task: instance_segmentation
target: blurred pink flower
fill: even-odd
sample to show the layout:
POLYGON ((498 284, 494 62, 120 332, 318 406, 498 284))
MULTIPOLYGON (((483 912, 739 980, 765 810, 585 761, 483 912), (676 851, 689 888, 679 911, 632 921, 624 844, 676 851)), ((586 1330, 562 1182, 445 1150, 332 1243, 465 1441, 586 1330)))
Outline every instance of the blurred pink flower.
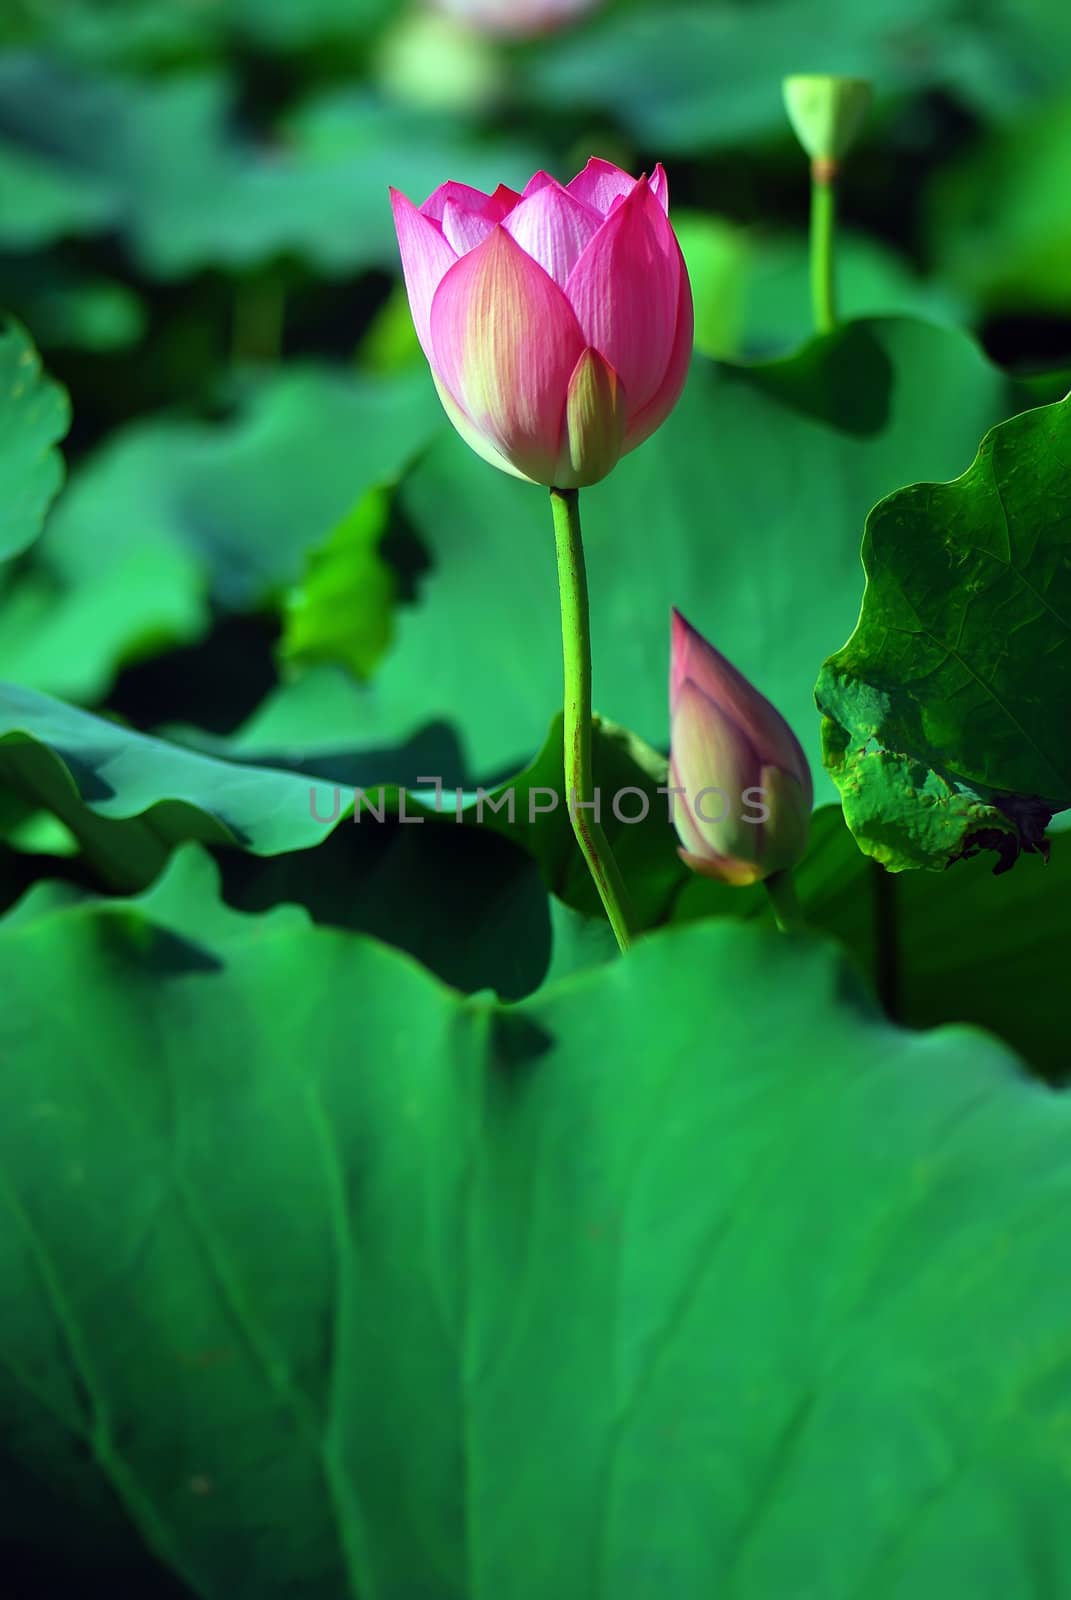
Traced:
POLYGON ((478 31, 521 37, 534 35, 565 26, 571 21, 595 9, 602 0, 431 0, 433 8, 478 31))
POLYGON ((567 187, 539 171, 520 194, 503 186, 490 196, 458 183, 444 183, 419 209, 397 190, 390 193, 413 321, 447 413, 462 437, 488 462, 527 480, 564 489, 595 484, 664 422, 682 394, 693 344, 693 303, 687 272, 668 214, 668 183, 662 166, 638 181, 608 162, 594 159, 567 187))
POLYGON ((674 816, 684 862, 696 871, 735 885, 749 885, 796 865, 806 851, 813 802, 813 780, 805 754, 785 719, 761 693, 674 609, 672 616, 670 697, 671 731, 670 783, 675 791, 674 816))

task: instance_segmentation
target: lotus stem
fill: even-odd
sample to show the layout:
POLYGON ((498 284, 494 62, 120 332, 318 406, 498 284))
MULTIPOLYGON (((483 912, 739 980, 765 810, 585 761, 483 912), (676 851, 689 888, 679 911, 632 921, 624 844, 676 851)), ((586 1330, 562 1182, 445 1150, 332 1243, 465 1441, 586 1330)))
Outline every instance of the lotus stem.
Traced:
POLYGON ((638 931, 635 915, 620 870, 601 825, 593 778, 590 626, 588 592, 577 490, 551 490, 560 595, 564 673, 564 769, 566 794, 573 830, 621 951, 628 950, 638 931))
POLYGON ((793 871, 785 870, 764 879, 764 886, 771 904, 777 925, 781 932, 787 934, 806 931, 806 924, 796 888, 793 871))
POLYGON ((810 246, 812 303, 816 331, 822 335, 833 331, 837 323, 836 284, 835 269, 836 183, 837 170, 834 162, 817 159, 812 164, 812 197, 810 246))

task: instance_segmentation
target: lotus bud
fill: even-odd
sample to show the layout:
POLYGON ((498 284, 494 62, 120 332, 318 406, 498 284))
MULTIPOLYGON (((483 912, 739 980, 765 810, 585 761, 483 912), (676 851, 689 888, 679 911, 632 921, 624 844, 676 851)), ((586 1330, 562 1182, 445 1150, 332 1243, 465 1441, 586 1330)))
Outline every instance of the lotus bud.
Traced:
POLYGON ((811 159, 816 176, 829 178, 857 139, 869 111, 872 95, 870 83, 864 79, 819 75, 796 75, 783 79, 784 104, 798 140, 811 159))
POLYGON ((667 419, 684 387, 693 347, 693 302, 687 271, 668 213, 668 183, 662 166, 638 181, 610 163, 595 158, 565 187, 545 172, 536 173, 520 194, 503 185, 490 195, 458 183, 444 183, 420 208, 392 189, 395 225, 414 324, 447 415, 462 436, 482 458, 514 476, 562 490, 596 484, 667 419))
POLYGON ((813 782, 806 756, 787 722, 760 692, 674 610, 672 616, 670 695, 671 735, 670 780, 681 859, 694 871, 736 886, 748 886, 797 865, 806 851, 813 803, 813 782))

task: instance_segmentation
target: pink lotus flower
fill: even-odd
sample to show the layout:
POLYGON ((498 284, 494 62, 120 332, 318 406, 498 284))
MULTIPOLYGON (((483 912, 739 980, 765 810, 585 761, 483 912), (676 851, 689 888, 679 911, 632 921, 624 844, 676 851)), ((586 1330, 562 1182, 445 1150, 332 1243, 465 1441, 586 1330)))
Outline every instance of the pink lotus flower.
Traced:
POLYGON ((734 885, 750 885, 795 865, 805 854, 813 805, 813 780, 805 754, 782 715, 674 609, 672 616, 670 699, 671 727, 670 783, 675 791, 674 814, 682 858, 691 869, 734 885))
POLYGON ((610 163, 595 159, 566 187, 542 171, 531 178, 522 195, 502 186, 491 197, 458 183, 445 183, 418 209, 401 193, 390 191, 413 322, 447 413, 462 437, 485 459, 520 478, 565 490, 593 484, 608 474, 620 458, 646 440, 669 416, 685 384, 693 342, 693 305, 687 271, 668 216, 668 185, 663 168, 637 181, 610 163))
POLYGON ((601 0, 432 0, 437 10, 479 31, 521 37, 550 31, 595 8, 601 0))

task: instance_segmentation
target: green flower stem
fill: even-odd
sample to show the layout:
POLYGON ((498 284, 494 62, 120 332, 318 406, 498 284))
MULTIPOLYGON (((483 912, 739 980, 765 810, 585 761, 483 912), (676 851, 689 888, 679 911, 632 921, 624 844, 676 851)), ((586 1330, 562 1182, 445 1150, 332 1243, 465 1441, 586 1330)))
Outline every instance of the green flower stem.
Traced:
POLYGON ((812 164, 812 200, 810 245, 812 302, 815 326, 818 334, 830 333, 837 324, 835 263, 836 189, 836 169, 833 163, 816 160, 812 164))
POLYGON ((619 869, 592 804, 594 796, 592 763, 591 660, 588 592, 580 520, 578 490, 551 490, 560 593, 564 670, 564 764, 566 793, 573 829, 621 950, 627 951, 639 928, 619 869))
POLYGON ((772 875, 763 882, 771 904, 777 925, 782 933, 805 932, 806 926, 792 871, 788 869, 772 875))

